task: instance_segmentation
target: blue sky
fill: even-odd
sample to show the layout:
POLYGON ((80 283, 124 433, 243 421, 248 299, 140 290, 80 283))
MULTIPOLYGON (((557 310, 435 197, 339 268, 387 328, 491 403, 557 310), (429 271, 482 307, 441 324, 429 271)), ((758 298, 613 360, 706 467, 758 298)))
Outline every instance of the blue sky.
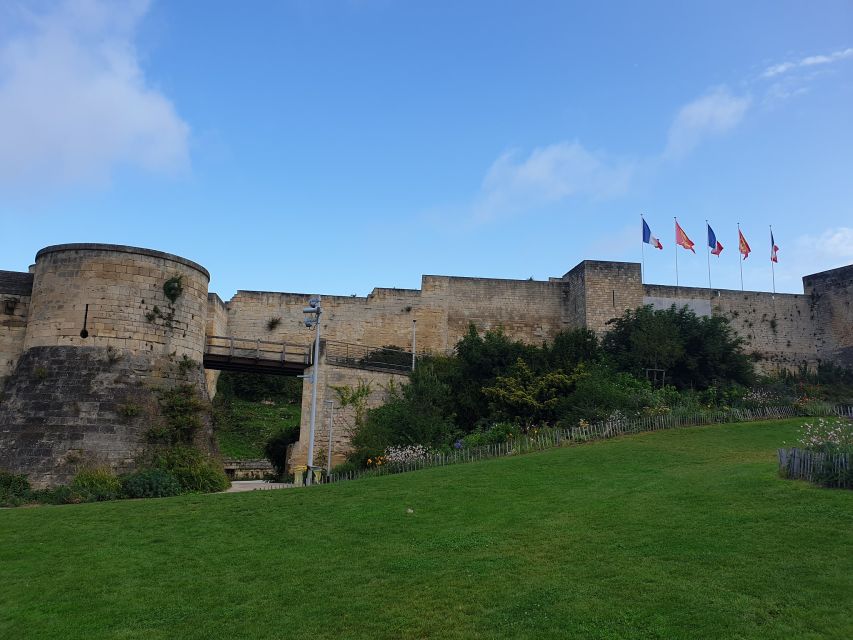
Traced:
POLYGON ((212 273, 211 289, 227 299, 239 288, 366 295, 373 286, 417 288, 423 273, 515 278, 560 276, 582 259, 640 260, 640 213, 665 245, 663 252, 646 248, 646 281, 674 284, 674 215, 697 245, 697 256, 679 249, 680 283, 707 286, 704 220, 709 219, 725 249, 712 263, 714 287, 739 288, 736 224, 740 221, 754 252, 743 265, 746 289, 770 290, 769 225, 773 226, 779 250, 777 290, 801 292, 801 275, 853 262, 853 5, 849 2, 395 2, 391 1, 309 2, 12 2, 0 5, 0 269, 24 270, 42 246, 70 242, 121 243, 169 251, 203 263, 212 273))

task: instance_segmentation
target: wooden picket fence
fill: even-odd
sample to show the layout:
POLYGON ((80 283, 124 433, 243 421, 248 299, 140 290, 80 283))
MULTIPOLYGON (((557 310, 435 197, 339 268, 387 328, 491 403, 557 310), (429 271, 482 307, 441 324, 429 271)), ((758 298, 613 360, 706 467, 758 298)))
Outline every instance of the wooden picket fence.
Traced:
POLYGON ((779 469, 782 476, 791 479, 799 479, 817 482, 826 486, 849 488, 853 488, 853 470, 850 453, 840 453, 820 452, 793 448, 788 449, 779 449, 779 469))
POLYGON ((630 419, 609 420, 576 427, 562 428, 544 428, 534 433, 502 443, 483 446, 457 449, 449 453, 441 453, 406 463, 387 463, 377 467, 327 476, 324 482, 340 482, 375 476, 402 473, 426 468, 437 467, 521 454, 564 446, 568 444, 601 440, 622 435, 692 426, 789 418, 804 416, 828 417, 833 416, 853 416, 853 406, 822 403, 813 403, 808 405, 766 407, 751 409, 737 409, 691 412, 673 412, 668 414, 630 419))

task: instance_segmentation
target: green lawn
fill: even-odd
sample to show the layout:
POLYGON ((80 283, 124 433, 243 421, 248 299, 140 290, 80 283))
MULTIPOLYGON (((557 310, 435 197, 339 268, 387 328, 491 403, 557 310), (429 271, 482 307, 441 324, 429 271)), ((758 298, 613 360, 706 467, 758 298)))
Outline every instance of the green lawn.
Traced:
POLYGON ((216 433, 221 453, 225 458, 240 459, 264 459, 264 445, 273 436, 284 428, 300 424, 300 405, 281 403, 266 405, 261 403, 234 399, 228 406, 217 408, 216 433))
POLYGON ((690 428, 629 437, 529 455, 305 489, 7 510, 0 513, 0 637, 9 638, 590 638, 853 638, 853 492, 825 489, 776 477, 775 450, 783 440, 791 441, 796 421, 690 428))

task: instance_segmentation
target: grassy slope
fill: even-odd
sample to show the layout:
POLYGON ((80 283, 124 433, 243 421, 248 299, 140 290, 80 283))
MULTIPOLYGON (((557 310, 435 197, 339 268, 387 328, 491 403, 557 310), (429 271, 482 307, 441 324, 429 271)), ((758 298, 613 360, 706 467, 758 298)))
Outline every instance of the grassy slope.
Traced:
POLYGON ((274 435, 286 427, 298 425, 300 420, 300 406, 288 404, 265 405, 257 402, 251 402, 236 399, 231 402, 230 409, 220 408, 218 412, 221 418, 217 420, 217 437, 222 455, 227 458, 240 459, 264 459, 264 445, 274 435))
POLYGON ((354 638, 848 638, 853 636, 853 492, 823 489, 776 477, 775 447, 792 437, 794 421, 695 428, 630 437, 537 454, 310 489, 0 511, 0 636, 12 638, 268 638, 291 637, 354 638))

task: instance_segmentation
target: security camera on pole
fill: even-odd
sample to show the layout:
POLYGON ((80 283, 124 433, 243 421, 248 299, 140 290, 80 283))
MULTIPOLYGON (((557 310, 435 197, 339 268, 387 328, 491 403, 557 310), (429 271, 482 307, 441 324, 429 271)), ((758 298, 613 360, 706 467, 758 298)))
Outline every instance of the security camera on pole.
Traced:
POLYGON ((321 313, 320 296, 309 299, 309 307, 302 309, 305 315, 304 324, 310 329, 316 327, 316 331, 312 361, 312 372, 309 376, 300 376, 309 379, 312 385, 312 392, 310 418, 310 429, 307 458, 307 485, 313 484, 314 458, 313 460, 314 446, 317 394, 320 347, 320 336, 321 330, 320 317, 321 313))

